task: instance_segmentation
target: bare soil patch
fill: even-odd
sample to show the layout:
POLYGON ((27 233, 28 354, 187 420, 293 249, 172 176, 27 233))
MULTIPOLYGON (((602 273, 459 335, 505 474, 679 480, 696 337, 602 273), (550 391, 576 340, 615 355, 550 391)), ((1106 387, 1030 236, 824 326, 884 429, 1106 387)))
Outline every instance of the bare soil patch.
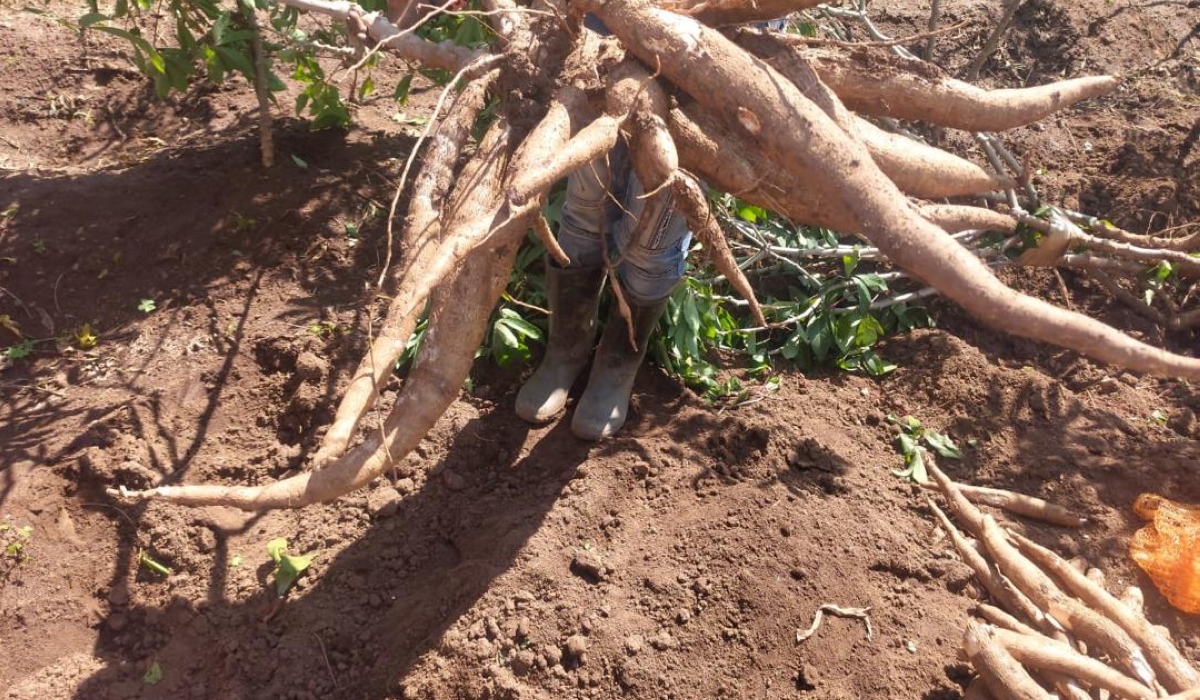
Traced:
MULTIPOLYGON (((261 483, 300 469, 368 337, 366 282, 379 273, 385 233, 378 217, 347 235, 373 203, 386 202, 411 140, 383 100, 363 106, 354 131, 312 133, 300 122, 281 123, 278 167, 262 173, 251 128, 253 96, 236 84, 161 103, 106 44, 83 53, 67 31, 30 13, 0 10, 0 208, 18 207, 0 222, 0 309, 42 342, 33 361, 18 361, 0 372, 0 519, 34 528, 20 564, 0 568, 0 684, 7 698, 849 698, 959 698, 968 670, 956 657, 966 612, 980 595, 923 508, 921 494, 890 474, 900 463, 885 416, 911 414, 968 446, 964 460, 943 465, 959 480, 1040 495, 1084 511, 1092 522, 1077 532, 1020 521, 1021 531, 1069 556, 1082 555, 1107 572, 1110 583, 1142 585, 1153 620, 1165 624, 1191 659, 1200 662, 1200 622, 1173 611, 1127 558, 1133 499, 1144 490, 1199 503, 1196 388, 1102 369, 1066 352, 997 335, 951 308, 939 307, 940 328, 890 339, 882 351, 901 368, 886 379, 784 370, 780 392, 754 405, 718 412, 647 364, 638 380, 631 421, 622 436, 598 446, 579 442, 563 424, 532 430, 510 411, 524 369, 477 366, 473 383, 416 452, 368 490, 300 511, 261 513, 118 503, 102 495, 109 485, 143 486, 160 479, 261 483), (273 596, 265 544, 278 536, 317 559, 285 603, 273 596), (859 621, 832 617, 803 645, 794 638, 823 603, 871 608, 872 638, 859 621), (86 325, 100 338, 93 350, 55 349, 54 339, 86 325), (142 552, 172 569, 166 578, 138 564, 142 552), (142 678, 154 663, 163 675, 153 687, 142 678)), ((1039 184, 1060 201, 1143 232, 1200 220, 1199 11, 1195 2, 1027 2, 1009 41, 983 70, 990 85, 1018 85, 1089 72, 1118 71, 1129 79, 1121 92, 1017 133, 1016 147, 1046 170, 1039 184)), ((1176 350, 1195 349, 1195 336, 1163 334, 1065 272, 1071 302, 1176 350)), ((878 7, 884 27, 900 36, 921 31, 927 3, 909 1, 878 7)), ((950 68, 965 64, 984 33, 978 26, 938 40, 950 68)), ((998 13, 992 2, 948 6, 946 23, 998 13)), ((1051 276, 1024 272, 1015 282, 1062 301, 1051 276)))

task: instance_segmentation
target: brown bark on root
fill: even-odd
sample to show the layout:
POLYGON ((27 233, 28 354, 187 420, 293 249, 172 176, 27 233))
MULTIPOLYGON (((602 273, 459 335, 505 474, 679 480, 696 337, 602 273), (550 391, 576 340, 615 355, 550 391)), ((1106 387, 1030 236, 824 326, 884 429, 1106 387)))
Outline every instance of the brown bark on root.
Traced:
POLYGON ((863 49, 848 55, 824 51, 806 51, 821 78, 850 109, 867 115, 926 121, 933 124, 970 131, 1003 131, 1029 124, 1078 102, 1107 94, 1117 87, 1118 79, 1111 76, 1082 77, 1029 88, 986 90, 941 74, 940 70, 924 62, 890 56, 877 50, 863 49))
POLYGON ((972 620, 968 622, 964 637, 963 646, 969 660, 986 684, 991 695, 999 700, 1051 700, 1052 696, 1041 687, 1016 660, 993 639, 988 627, 972 620))
POLYGON ((223 505, 252 511, 296 507, 327 501, 364 486, 382 474, 398 459, 415 447, 458 394, 471 368, 475 348, 482 341, 490 312, 508 280, 518 246, 516 241, 509 241, 495 249, 476 249, 433 296, 428 334, 421 355, 407 379, 385 424, 377 431, 371 431, 366 441, 318 469, 258 487, 211 485, 164 486, 137 492, 109 489, 112 495, 137 498, 154 498, 188 506, 223 505))
POLYGON ((1016 550, 1008 541, 1004 533, 990 516, 984 515, 982 522, 984 543, 991 557, 1013 583, 1041 609, 1048 611, 1054 618, 1092 648, 1101 649, 1108 654, 1121 666, 1148 685, 1153 685, 1155 675, 1142 651, 1129 635, 1113 622, 1064 594, 1050 578, 1016 550))
MULTIPOLYGON (((400 284, 378 337, 357 371, 317 457, 318 470, 262 488, 218 487, 162 487, 146 493, 189 504, 222 503, 250 509, 294 506, 334 497, 368 482, 423 436, 458 390, 519 239, 553 182, 609 151, 623 127, 640 155, 634 162, 649 188, 667 187, 762 322, 752 289, 734 263, 697 180, 778 212, 795 222, 863 234, 890 260, 1001 331, 1051 342, 1135 371, 1200 380, 1200 362, 1144 345, 1096 321, 1018 294, 1001 284, 979 260, 945 233, 969 228, 1013 230, 1013 218, 977 208, 914 204, 900 190, 932 197, 1011 184, 965 161, 879 132, 848 111, 902 117, 973 130, 1009 129, 1113 88, 1112 77, 1086 78, 1022 90, 985 91, 949 78, 937 70, 866 49, 847 55, 793 47, 752 32, 738 33, 739 40, 776 64, 756 58, 721 33, 697 22, 748 21, 816 4, 807 0, 670 0, 674 12, 651 6, 646 0, 584 0, 571 6, 572 16, 530 20, 528 14, 504 11, 506 50, 495 55, 407 37, 396 38, 388 48, 430 67, 457 68, 470 64, 473 76, 495 69, 513 121, 502 118, 455 179, 453 164, 484 88, 468 87, 414 184, 400 284), (444 290, 435 294, 427 344, 384 426, 347 454, 345 450, 406 343, 432 289, 452 287, 464 298, 456 304, 447 303, 444 290), (643 68, 625 64, 638 89, 622 98, 614 82, 615 107, 598 116, 583 89, 594 99, 606 73, 622 56, 614 40, 574 32, 579 13, 590 9, 601 17, 630 54, 680 89, 670 109, 663 93, 643 68), (514 136, 545 115, 518 150, 514 136)), ((287 0, 347 20, 351 13, 374 41, 396 36, 399 30, 380 15, 363 15, 341 3, 287 0)), ((978 536, 988 522, 953 487, 946 492, 957 514, 978 536)), ((1045 593, 1070 623, 1087 630, 1099 623, 1045 593)))
MULTIPOLYGON (((405 280, 428 261, 428 255, 434 248, 441 232, 440 219, 444 214, 450 219, 454 212, 438 210, 437 203, 443 200, 450 185, 455 163, 465 143, 476 116, 482 107, 490 80, 482 79, 464 89, 433 136, 422 168, 414 182, 406 224, 405 261, 394 276, 398 280, 405 280)), ((350 443, 362 417, 374 403, 381 385, 391 373, 397 358, 403 353, 417 321, 410 309, 425 300, 414 299, 406 306, 396 307, 404 298, 398 293, 389 309, 388 318, 394 323, 385 325, 378 336, 372 339, 366 355, 356 369, 339 405, 334 418, 314 458, 314 463, 320 465, 341 455, 350 443)))
POLYGON ((648 64, 661 65, 662 74, 719 117, 732 130, 739 130, 762 143, 770 161, 778 168, 807 167, 835 185, 860 222, 859 229, 897 265, 915 275, 987 323, 1005 332, 1061 345, 1107 363, 1166 376, 1200 379, 1200 360, 1179 356, 1137 341, 1096 320, 1021 294, 1002 284, 980 260, 910 209, 905 198, 874 164, 865 148, 847 135, 791 83, 765 63, 750 56, 718 32, 687 18, 632 0, 610 0, 594 9, 628 49, 648 64), (743 99, 736 102, 755 106, 753 112, 728 99, 728 85, 738 85, 743 99))
POLYGON ((729 26, 779 18, 797 11, 814 7, 826 0, 661 0, 658 4, 666 9, 691 16, 700 21, 712 26, 729 26))
POLYGON ((1200 687, 1200 675, 1169 640, 1162 637, 1142 615, 1116 598, 1053 552, 1019 535, 1014 535, 1014 539, 1024 554, 1058 578, 1064 586, 1090 606, 1110 618, 1130 635, 1144 650, 1147 658, 1158 674, 1159 681, 1172 693, 1200 687))
POLYGON ((980 583, 996 601, 1006 608, 1016 612, 1034 624, 1044 629, 1050 629, 1044 614, 1027 598, 999 574, 958 530, 944 513, 932 501, 928 501, 929 506, 950 538, 958 554, 971 569, 980 583))
POLYGON ((1019 662, 1029 667, 1045 670, 1071 678, 1077 678, 1087 684, 1103 688, 1128 700, 1150 700, 1155 696, 1152 690, 1101 662, 1078 653, 1068 645, 1040 635, 1029 635, 1002 629, 995 629, 991 632, 994 639, 1019 662))

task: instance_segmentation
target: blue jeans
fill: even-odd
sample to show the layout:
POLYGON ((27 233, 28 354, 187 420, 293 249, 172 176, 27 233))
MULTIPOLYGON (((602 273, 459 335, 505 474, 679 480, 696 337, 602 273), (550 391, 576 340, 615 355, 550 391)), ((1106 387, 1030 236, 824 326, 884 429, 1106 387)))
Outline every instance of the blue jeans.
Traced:
POLYGON ((621 142, 605 157, 599 158, 569 176, 558 241, 571 261, 571 267, 596 267, 605 264, 605 249, 616 269, 623 291, 630 302, 643 306, 655 304, 667 298, 684 275, 686 255, 691 239, 686 220, 674 211, 674 198, 665 189, 646 197, 642 185, 633 173, 626 146, 621 142))

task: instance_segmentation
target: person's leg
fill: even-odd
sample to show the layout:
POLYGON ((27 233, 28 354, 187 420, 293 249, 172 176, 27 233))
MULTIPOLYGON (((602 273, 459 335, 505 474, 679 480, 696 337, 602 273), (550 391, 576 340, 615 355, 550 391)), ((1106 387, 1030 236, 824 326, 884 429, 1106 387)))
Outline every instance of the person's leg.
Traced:
POLYGON ((629 329, 615 304, 595 355, 587 387, 575 410, 572 422, 572 432, 583 439, 598 440, 617 432, 625 422, 633 383, 645 355, 650 337, 666 305, 667 299, 684 274, 686 253, 692 238, 685 219, 674 211, 674 199, 665 191, 645 197, 642 187, 635 177, 630 176, 623 199, 624 211, 613 232, 615 247, 619 253, 618 278, 630 310, 635 345, 631 344, 629 329))
POLYGON ((597 327, 597 308, 605 276, 604 257, 604 237, 607 233, 606 190, 610 177, 606 158, 601 158, 570 176, 557 240, 571 261, 569 268, 561 268, 546 258, 546 276, 550 319, 546 353, 540 365, 518 392, 515 409, 519 416, 528 422, 541 423, 551 420, 565 405, 569 389, 590 358, 597 327))

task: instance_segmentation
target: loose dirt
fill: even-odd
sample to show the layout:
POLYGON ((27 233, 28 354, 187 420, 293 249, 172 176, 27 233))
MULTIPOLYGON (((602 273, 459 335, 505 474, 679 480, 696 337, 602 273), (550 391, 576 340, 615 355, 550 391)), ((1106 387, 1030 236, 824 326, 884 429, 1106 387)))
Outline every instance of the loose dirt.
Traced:
MULTIPOLYGON (((1016 520, 1014 527, 1069 556, 1081 555, 1106 572, 1111 587, 1142 585, 1152 619, 1167 626, 1192 661, 1200 661, 1200 622, 1173 611, 1127 559, 1134 497, 1145 490, 1200 503, 1195 388, 1098 367, 1058 349, 1000 336, 949 307, 936 306, 940 327, 890 339, 881 350, 901 368, 885 379, 783 369, 780 390, 752 405, 718 411, 648 364, 639 376, 630 423, 620 437, 596 446, 577 441, 562 422, 533 430, 511 413, 524 368, 477 367, 472 384, 415 452, 367 490, 300 511, 259 514, 119 502, 104 495, 106 486, 142 487, 160 480, 260 484, 302 468, 370 331, 368 281, 377 276, 385 245, 382 218, 369 213, 386 202, 414 133, 387 98, 361 105, 353 131, 312 133, 301 122, 280 120, 277 168, 258 168, 251 95, 237 82, 159 103, 109 42, 88 46, 42 15, 0 9, 0 209, 0 309, 39 342, 35 356, 0 369, 0 518, 11 527, 33 526, 22 550, 0 566, 0 684, 6 698, 814 698, 958 698, 970 673, 956 655, 966 616, 980 594, 925 510, 920 491, 891 474, 901 463, 886 416, 911 414, 966 447, 963 460, 942 462, 956 479, 1037 494, 1086 513, 1090 523, 1078 532, 1016 520), (266 542, 279 537, 317 558, 284 602, 274 596, 266 542), (870 608, 871 637, 862 621, 832 616, 803 644, 794 639, 822 604, 870 608), (87 351, 56 342, 86 326, 99 340, 87 351), (143 554, 171 569, 166 577, 139 563, 143 554)), ((1018 85, 1089 72, 1118 71, 1128 78, 1121 92, 1014 134, 1014 147, 1043 169, 1038 183, 1055 199, 1142 232, 1200 221, 1198 3, 1031 0, 1024 5, 1010 39, 984 69, 984 84, 1018 85)), ((1175 349, 1195 350, 1193 334, 1163 334, 1070 273, 1063 273, 1071 303, 1175 349)), ((928 6, 909 0, 873 7, 885 29, 900 36, 921 31, 928 6)), ((938 39, 937 57, 953 70, 966 64, 986 32, 979 23, 938 39)), ((1062 289, 1050 274, 1025 272, 1010 281, 1062 303, 1062 289)), ((950 3, 945 24, 997 15, 994 3, 950 3)))

